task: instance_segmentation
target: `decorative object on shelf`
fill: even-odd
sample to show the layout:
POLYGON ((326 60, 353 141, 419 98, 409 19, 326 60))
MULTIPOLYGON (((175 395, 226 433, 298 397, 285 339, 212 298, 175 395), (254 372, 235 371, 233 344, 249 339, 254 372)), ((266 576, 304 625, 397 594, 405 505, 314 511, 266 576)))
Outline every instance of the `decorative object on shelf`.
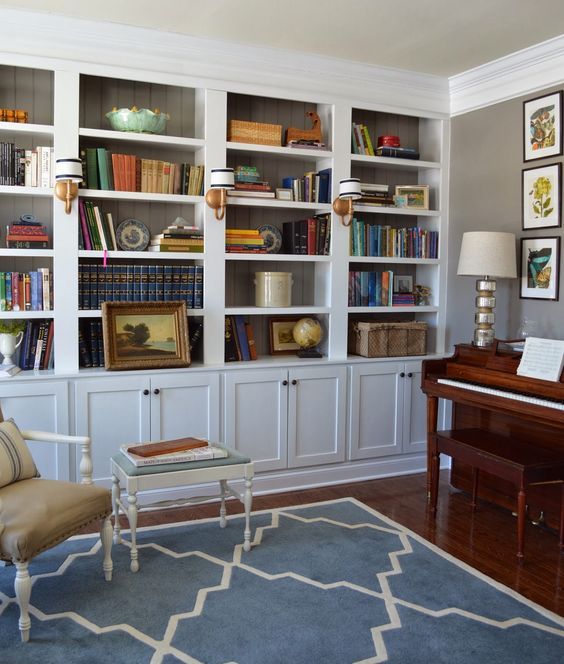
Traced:
POLYGON ((517 278, 516 263, 515 235, 511 233, 499 232, 486 232, 478 231, 464 233, 460 253, 457 274, 465 276, 482 276, 476 282, 477 297, 475 302, 477 310, 475 314, 475 326, 473 344, 480 347, 490 346, 494 341, 495 302, 496 278, 517 278))
POLYGON ((557 301, 559 296, 560 237, 549 237, 521 238, 521 269, 520 276, 521 282, 520 299, 540 299, 557 301))
POLYGON ((542 334, 540 334, 540 327, 538 321, 525 316, 521 320, 520 325, 517 332, 517 339, 525 340, 529 337, 542 337, 542 334))
POLYGON ((13 375, 19 372, 20 368, 16 366, 13 360, 13 355, 22 342, 26 325, 26 321, 20 320, 5 320, 0 322, 0 354, 4 357, 0 366, 0 377, 13 375))
POLYGON ((300 346, 300 350, 296 353, 299 358, 319 358, 323 356, 317 349, 317 347, 323 339, 324 335, 323 329, 320 323, 316 318, 309 317, 305 317, 298 320, 294 326, 292 332, 294 341, 300 346))
POLYGON ((377 147, 385 147, 400 148, 400 137, 395 135, 382 135, 377 137, 377 147))
POLYGON ((255 283, 255 306, 260 307, 287 307, 291 306, 291 290, 293 283, 292 272, 276 272, 266 271, 264 272, 255 272, 254 285, 255 283))
POLYGON ((16 109, 0 108, 0 122, 28 123, 28 112, 20 109, 16 109))
MULTIPOLYGON (((399 185, 395 187, 395 197, 405 197, 405 204, 402 204, 401 207, 416 209, 429 210, 429 185, 399 185)), ((404 203, 401 199, 399 203, 404 203)))
POLYGON ((276 198, 279 200, 293 201, 293 193, 292 189, 288 188, 276 188, 275 192, 276 194, 276 198))
POLYGON ((149 245, 151 238, 150 232, 147 226, 142 222, 136 219, 124 219, 118 226, 115 232, 116 240, 118 247, 124 251, 144 251, 149 245))
POLYGON ((523 230, 530 230, 541 228, 561 226, 561 193, 562 167, 561 162, 536 168, 522 169, 522 222, 523 230))
POLYGON ((419 284, 415 284, 414 291, 415 305, 420 306, 427 306, 430 304, 431 288, 427 286, 419 284))
POLYGON ((562 90, 554 93, 528 100, 523 103, 524 158, 525 162, 533 160, 562 154, 562 103, 563 95, 562 90))
POLYGON ((226 193, 227 190, 233 190, 235 185, 234 178, 234 168, 211 168, 210 187, 205 196, 206 203, 214 212, 215 218, 220 222, 224 217, 227 200, 226 193))
POLYGON ((333 202, 333 209, 337 215, 341 216, 341 223, 347 227, 351 224, 354 212, 353 204, 353 200, 358 200, 362 197, 360 182, 360 178, 346 178, 340 180, 339 195, 333 202), (348 216, 348 222, 344 220, 348 216))
POLYGON ((172 301, 170 302, 149 302, 132 304, 127 302, 103 302, 102 307, 103 337, 105 368, 109 370, 118 370, 187 367, 191 364, 188 343, 188 332, 186 302, 172 301))
POLYGON ((163 132, 170 117, 168 114, 162 112, 158 109, 152 110, 144 108, 138 109, 135 105, 130 109, 113 107, 111 111, 105 114, 112 128, 118 131, 159 134, 163 132))
POLYGON ((285 144, 287 145, 291 142, 303 142, 322 143, 323 141, 321 126, 321 122, 318 114, 313 111, 306 111, 305 116, 311 120, 313 126, 309 129, 302 129, 291 127, 286 130, 285 139, 285 144))
POLYGON ((62 158, 56 160, 55 180, 56 180, 54 191, 56 197, 65 202, 65 213, 70 214, 73 200, 78 196, 78 184, 83 181, 82 167, 82 163, 81 159, 75 158, 62 158))
POLYGON ((281 146, 282 125, 236 120, 229 120, 227 128, 227 140, 233 142, 267 145, 276 146, 281 146))
POLYGON ((258 227, 257 230, 264 240, 264 246, 266 250, 266 253, 271 253, 275 254, 279 253, 282 247, 282 233, 275 225, 265 224, 258 227))
POLYGON ((272 318, 269 320, 270 342, 270 355, 287 354, 295 354, 300 348, 299 344, 294 340, 293 333, 293 328, 299 319, 295 317, 286 317, 282 318, 272 318))
POLYGON ((423 321, 393 322, 384 323, 372 322, 353 321, 349 324, 348 343, 348 353, 369 357, 384 357, 421 356, 426 354, 426 345, 428 325, 423 321))

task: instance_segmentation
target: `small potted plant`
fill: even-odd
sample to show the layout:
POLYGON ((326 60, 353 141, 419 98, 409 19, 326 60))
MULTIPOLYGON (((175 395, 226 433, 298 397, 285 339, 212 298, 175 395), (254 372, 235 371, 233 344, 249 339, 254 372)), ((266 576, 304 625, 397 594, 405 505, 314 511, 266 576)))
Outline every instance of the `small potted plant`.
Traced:
POLYGON ((12 357, 22 341, 26 324, 26 320, 0 320, 0 352, 3 356, 2 367, 13 366, 14 363, 12 357))

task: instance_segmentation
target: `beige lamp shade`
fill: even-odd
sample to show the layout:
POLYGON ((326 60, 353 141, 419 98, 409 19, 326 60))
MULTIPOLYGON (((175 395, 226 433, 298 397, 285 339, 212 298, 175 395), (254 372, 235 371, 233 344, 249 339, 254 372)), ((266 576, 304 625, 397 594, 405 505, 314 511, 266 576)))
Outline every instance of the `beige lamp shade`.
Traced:
POLYGON ((458 266, 457 274, 467 276, 484 276, 502 278, 517 278, 516 263, 516 239, 514 234, 503 232, 479 232, 467 232, 463 234, 458 266))

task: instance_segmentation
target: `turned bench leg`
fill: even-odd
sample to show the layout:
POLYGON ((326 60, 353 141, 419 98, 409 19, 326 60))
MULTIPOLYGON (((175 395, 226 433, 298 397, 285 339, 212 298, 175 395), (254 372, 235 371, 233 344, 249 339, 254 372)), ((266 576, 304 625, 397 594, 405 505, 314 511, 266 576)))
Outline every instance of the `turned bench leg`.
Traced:
POLYGON ((437 510, 438 494, 440 460, 440 456, 437 446, 435 442, 431 447, 430 462, 430 478, 431 482, 430 491, 430 503, 431 513, 435 518, 437 510))

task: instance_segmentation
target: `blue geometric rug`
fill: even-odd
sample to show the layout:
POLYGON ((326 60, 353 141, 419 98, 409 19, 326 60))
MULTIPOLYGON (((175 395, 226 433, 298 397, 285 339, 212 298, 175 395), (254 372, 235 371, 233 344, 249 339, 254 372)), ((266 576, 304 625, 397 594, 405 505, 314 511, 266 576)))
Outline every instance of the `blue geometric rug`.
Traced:
POLYGON ((79 536, 41 555, 31 564, 33 577, 31 641, 21 644, 13 595, 14 568, 0 568, 0 664, 50 663, 171 664, 179 662, 214 664, 329 664, 390 662, 400 664, 431 663, 561 664, 564 660, 564 620, 463 564, 400 525, 351 498, 305 506, 257 512, 252 516, 253 548, 248 554, 241 549, 243 528, 240 516, 230 517, 228 527, 222 530, 215 519, 138 530, 140 572, 130 573, 128 544, 113 547, 114 575, 111 583, 103 581, 100 546, 95 536, 79 536))

